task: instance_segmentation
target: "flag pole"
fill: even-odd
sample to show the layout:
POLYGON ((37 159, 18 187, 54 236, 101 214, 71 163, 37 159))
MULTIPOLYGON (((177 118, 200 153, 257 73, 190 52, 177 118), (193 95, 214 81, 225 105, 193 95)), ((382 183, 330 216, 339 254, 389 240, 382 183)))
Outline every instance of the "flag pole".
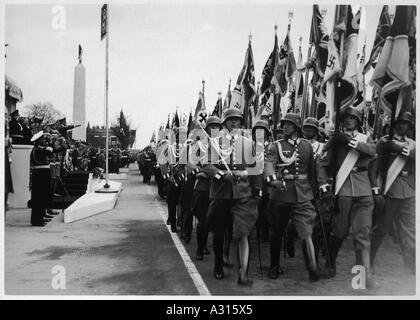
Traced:
POLYGON ((107 4, 105 8, 106 33, 105 66, 105 111, 106 117, 105 115, 106 121, 105 119, 106 141, 105 151, 106 159, 106 171, 105 175, 106 179, 105 184, 102 189, 98 190, 94 192, 101 193, 117 193, 118 191, 110 188, 109 181, 109 140, 109 128, 108 124, 109 120, 108 108, 109 86, 109 76, 108 78, 109 70, 109 14, 108 12, 109 8, 107 4))
POLYGON ((202 97, 203 101, 203 105, 202 107, 206 106, 205 105, 205 80, 202 80, 202 93, 203 99, 202 97))
MULTIPOLYGON (((301 114, 302 118, 306 118, 307 114, 307 98, 308 82, 309 72, 309 68, 305 68, 305 76, 303 92, 302 105, 301 114)), ((307 56, 307 61, 309 61, 311 57, 312 49, 312 43, 309 43, 308 51, 307 56)))
MULTIPOLYGON (((298 69, 296 73, 297 73, 295 81, 295 100, 293 108, 293 110, 295 113, 297 100, 298 94, 298 90, 299 90, 298 86, 300 86, 299 79, 300 81, 300 72, 298 69)), ((300 36, 299 41, 299 53, 298 62, 299 60, 300 54, 301 52, 302 36, 300 36)), ((301 112, 302 114, 302 110, 301 108, 301 112)))
MULTIPOLYGON (((277 107, 277 102, 279 94, 275 93, 275 91, 274 89, 273 106, 272 118, 273 124, 273 136, 277 136, 276 132, 277 130, 277 115, 279 111, 280 107, 280 103, 278 101, 278 109, 277 107)), ((275 31, 275 39, 277 39, 277 23, 274 27, 275 31)), ((277 52, 275 53, 277 57, 274 57, 274 61, 277 62, 279 52, 277 52)))

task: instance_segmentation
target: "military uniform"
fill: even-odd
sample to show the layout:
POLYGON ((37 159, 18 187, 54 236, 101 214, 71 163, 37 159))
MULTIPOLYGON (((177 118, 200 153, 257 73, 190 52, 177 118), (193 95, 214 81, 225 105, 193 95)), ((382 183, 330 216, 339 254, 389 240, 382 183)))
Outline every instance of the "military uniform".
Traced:
POLYGON ((166 162, 159 161, 162 175, 166 182, 167 197, 166 200, 168 208, 168 222, 171 226, 171 231, 176 233, 177 229, 177 207, 180 203, 180 197, 182 180, 181 175, 182 177, 183 166, 179 164, 179 154, 180 146, 179 142, 171 143, 169 141, 161 147, 166 150, 162 152, 166 153, 165 154, 164 158, 166 162))
POLYGON ((263 164, 259 167, 261 173, 258 175, 249 177, 252 179, 259 179, 261 186, 261 192, 260 194, 261 198, 258 205, 257 233, 258 236, 262 235, 261 236, 264 241, 268 241, 269 233, 269 229, 268 214, 267 210, 269 199, 269 194, 267 184, 263 179, 264 160, 269 152, 271 145, 269 138, 271 135, 268 122, 264 120, 257 120, 253 128, 253 138, 255 141, 256 156, 259 164, 263 164), (265 135, 264 139, 260 141, 260 138, 256 136, 256 129, 262 129, 265 131, 265 135))
POLYGON ((9 123, 9 134, 12 139, 12 143, 15 144, 24 144, 24 129, 22 125, 18 120, 16 117, 20 115, 19 114, 18 109, 11 113, 12 120, 9 123))
MULTIPOLYGON (((414 271, 415 269, 415 141, 405 136, 399 136, 395 133, 391 142, 388 136, 383 137, 377 142, 378 162, 378 169, 384 185, 383 191, 385 199, 385 205, 383 214, 377 217, 377 227, 374 231, 372 237, 372 249, 371 256, 373 261, 376 255, 378 249, 383 239, 388 233, 394 220, 396 226, 399 243, 401 247, 405 263, 414 271), (394 170, 395 177, 391 177, 394 170), (394 165, 401 161, 399 166, 394 165), (394 179, 391 184, 391 179, 394 179)), ((412 116, 408 118, 411 122, 412 116)))
POLYGON ((294 131, 288 128, 284 138, 274 142, 269 151, 264 166, 264 178, 270 186, 276 186, 270 192, 270 200, 268 206, 268 211, 270 227, 270 252, 271 259, 270 278, 275 279, 282 273, 279 262, 282 238, 290 218, 293 221, 297 234, 301 240, 303 254, 310 281, 320 280, 316 265, 314 249, 311 236, 316 216, 315 208, 312 202, 314 195, 313 191, 316 187, 316 165, 311 144, 307 140, 297 137, 302 126, 300 116, 290 112, 282 118, 281 123, 282 129, 287 123, 294 126, 294 131))
MULTIPOLYGON (((332 276, 335 276, 335 262, 339 251, 344 240, 348 235, 351 227, 352 233, 353 243, 356 255, 356 264, 365 266, 369 270, 369 255, 372 219, 374 204, 372 193, 371 184, 368 173, 368 168, 370 160, 375 156, 376 148, 374 143, 371 138, 355 130, 350 132, 347 131, 341 132, 330 138, 324 148, 325 154, 319 163, 318 178, 320 187, 324 192, 330 177, 330 171, 337 172, 336 177, 335 193, 337 196, 338 213, 333 217, 332 233, 329 248, 332 276)), ((351 107, 343 111, 345 117, 347 115, 356 117, 361 125, 361 113, 357 110, 351 107)))
MULTIPOLYGON (((52 147, 46 147, 36 144, 32 150, 30 155, 31 177, 31 224, 34 226, 43 226, 45 222, 44 217, 46 213, 46 210, 50 203, 51 191, 51 186, 50 182, 51 178, 50 163, 50 159, 52 156, 52 147)), ((44 133, 41 131, 34 137, 41 137, 44 133)))
MULTIPOLYGON (((207 222, 210 230, 214 233, 213 244, 215 257, 214 274, 217 279, 223 278, 223 244, 225 231, 231 219, 233 223, 233 233, 239 240, 238 245, 248 245, 243 243, 255 224, 258 216, 255 200, 251 199, 253 188, 261 189, 261 186, 255 185, 251 185, 249 177, 250 168, 255 162, 253 155, 253 144, 251 139, 244 136, 244 132, 241 128, 230 132, 225 127, 219 134, 211 150, 211 154, 212 164, 206 166, 213 178, 210 184, 210 202, 208 210, 207 222), (224 158, 225 162, 221 161, 220 157, 224 158)), ((244 249, 239 256, 240 260, 240 265, 238 284, 251 284, 251 281, 246 277, 242 277, 247 270, 248 261, 243 255, 249 255, 249 249, 244 249)), ((227 121, 230 117, 243 119, 240 111, 235 109, 227 109, 224 116, 224 121, 227 121)))
MULTIPOLYGON (((196 256, 197 260, 203 260, 203 254, 208 254, 207 244, 208 234, 208 227, 206 223, 207 214, 210 201, 209 197, 211 178, 211 172, 210 167, 206 166, 210 162, 211 144, 208 136, 203 139, 196 140, 190 149, 189 165, 195 177, 194 189, 191 204, 191 213, 198 219, 197 230, 197 249, 196 256)), ((222 124, 219 118, 211 115, 206 122, 206 127, 210 124, 222 124)))
POLYGON ((266 158, 264 172, 264 179, 269 182, 276 179, 283 179, 285 184, 286 190, 276 189, 272 189, 270 193, 270 199, 268 205, 268 218, 270 226, 271 267, 278 267, 280 254, 282 238, 286 227, 290 219, 292 219, 298 235, 301 240, 310 238, 312 234, 312 230, 316 215, 315 209, 311 201, 314 199, 313 188, 316 179, 315 174, 315 162, 311 144, 306 140, 299 138, 295 140, 284 138, 272 144, 266 158), (282 166, 279 173, 276 173, 276 166, 282 166), (287 160, 286 164, 282 159, 287 160), (292 159, 291 163, 287 163, 292 159))
MULTIPOLYGON (((331 225, 331 208, 330 203, 323 202, 317 189, 314 189, 314 199, 312 200, 318 214, 314 225, 312 238, 314 245, 316 260, 318 261, 319 254, 322 249, 321 248, 327 249, 326 247, 331 225)), ((315 133, 314 136, 305 137, 311 144, 313 152, 313 156, 315 161, 316 170, 318 170, 318 165, 323 153, 323 148, 325 144, 319 141, 320 135, 319 121, 315 118, 311 117, 307 117, 303 122, 303 129, 308 128, 313 128, 317 130, 308 134, 315 133)), ((288 237, 288 245, 287 247, 290 251, 290 237, 288 237)))
POLYGON ((143 183, 150 184, 151 176, 152 176, 153 164, 155 162, 154 157, 154 155, 151 149, 147 149, 143 151, 143 155, 142 159, 143 163, 143 183))

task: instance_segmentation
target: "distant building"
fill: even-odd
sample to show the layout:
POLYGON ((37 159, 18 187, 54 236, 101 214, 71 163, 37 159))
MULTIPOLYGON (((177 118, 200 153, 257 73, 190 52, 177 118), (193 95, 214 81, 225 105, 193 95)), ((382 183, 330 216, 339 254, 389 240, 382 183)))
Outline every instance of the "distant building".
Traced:
MULTIPOLYGON (((86 142, 91 145, 96 147, 105 148, 106 144, 106 128, 103 126, 95 126, 91 127, 88 125, 86 129, 86 142)), ((112 145, 117 144, 118 140, 116 136, 113 133, 111 128, 108 129, 109 139, 109 146, 114 146, 112 145)))

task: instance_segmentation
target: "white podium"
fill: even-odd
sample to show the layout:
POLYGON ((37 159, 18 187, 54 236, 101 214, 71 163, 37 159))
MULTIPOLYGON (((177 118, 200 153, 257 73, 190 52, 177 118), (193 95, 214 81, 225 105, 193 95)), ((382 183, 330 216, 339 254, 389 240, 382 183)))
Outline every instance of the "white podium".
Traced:
POLYGON ((29 188, 30 162, 30 154, 33 148, 33 145, 13 145, 12 153, 10 155, 10 159, 12 160, 10 165, 13 184, 14 193, 9 193, 8 200, 11 208, 27 208, 27 203, 31 196, 29 188))

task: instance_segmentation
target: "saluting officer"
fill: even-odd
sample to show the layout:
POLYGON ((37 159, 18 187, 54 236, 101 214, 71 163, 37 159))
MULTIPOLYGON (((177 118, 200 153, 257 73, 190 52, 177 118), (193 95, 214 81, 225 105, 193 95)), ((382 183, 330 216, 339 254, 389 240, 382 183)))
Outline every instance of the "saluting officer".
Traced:
POLYGON ((395 132, 392 139, 388 135, 381 138, 377 143, 378 163, 378 169, 384 183, 383 193, 385 198, 385 205, 383 214, 377 216, 377 227, 374 231, 372 237, 371 258, 372 266, 374 261, 375 257, 384 237, 388 234, 393 221, 395 222, 397 229, 398 239, 402 250, 404 261, 414 274, 415 272, 415 141, 407 137, 407 132, 414 127, 413 118, 412 114, 408 112, 402 112, 398 117, 394 127, 395 132))
POLYGON ((309 281, 316 281, 320 279, 315 260, 314 248, 311 237, 316 214, 312 201, 314 197, 313 192, 316 183, 315 168, 315 161, 311 144, 301 137, 301 119, 298 114, 287 113, 280 122, 284 132, 284 138, 272 143, 264 165, 264 179, 272 189, 268 206, 268 217, 270 224, 270 252, 271 262, 269 275, 270 279, 275 279, 284 272, 280 267, 279 262, 282 238, 289 219, 293 220, 299 237, 302 241, 301 245, 306 267, 309 273, 309 281), (280 169, 277 173, 276 167, 280 169))
POLYGON ((374 284, 371 274, 369 257, 372 215, 374 205, 370 180, 368 174, 369 161, 376 155, 376 148, 372 138, 358 131, 362 124, 362 113, 354 107, 348 107, 340 114, 344 130, 333 135, 324 147, 325 154, 320 161, 318 173, 320 191, 325 195, 328 191, 328 182, 331 172, 336 172, 334 191, 337 197, 338 213, 333 217, 332 226, 332 233, 329 244, 330 264, 330 276, 334 278, 336 271, 336 259, 343 242, 348 235, 351 227, 354 248, 356 257, 356 265, 361 265, 365 267, 367 276, 366 281, 368 288, 374 284))
POLYGON ((51 190, 50 179, 51 181, 50 161, 53 149, 50 147, 44 147, 44 135, 43 131, 40 131, 34 135, 31 140, 35 145, 31 152, 30 158, 30 162, 32 173, 31 196, 31 222, 32 226, 45 226, 47 221, 44 218, 46 214, 46 210, 50 202, 51 190))
POLYGON ((243 120, 241 111, 235 108, 229 108, 225 112, 222 124, 223 128, 220 132, 217 145, 213 147, 211 152, 212 162, 219 163, 208 165, 213 177, 210 187, 210 202, 207 220, 210 229, 214 234, 213 242, 215 258, 214 275, 216 279, 224 278, 223 265, 223 246, 224 234, 229 220, 233 220, 233 234, 238 239, 239 269, 238 285, 251 285, 252 281, 248 276, 249 248, 248 237, 257 219, 256 202, 251 200, 252 193, 251 188, 260 188, 260 186, 251 186, 248 175, 248 168, 255 162, 252 140, 244 135, 244 131, 240 128, 243 120))
MULTIPOLYGON (((209 155, 210 157, 211 143, 208 137, 212 138, 212 131, 214 135, 222 129, 221 120, 219 117, 215 116, 208 117, 204 128, 208 136, 199 133, 197 139, 190 150, 191 154, 189 164, 193 169, 195 176, 195 182, 191 208, 192 214, 198 219, 197 230, 197 243, 196 260, 203 260, 203 255, 208 255, 209 251, 207 247, 208 232, 208 228, 206 224, 206 218, 209 205, 209 197, 211 177, 210 172, 206 166, 210 161, 209 155)), ((195 132, 200 133, 200 132, 197 128, 195 132)))

